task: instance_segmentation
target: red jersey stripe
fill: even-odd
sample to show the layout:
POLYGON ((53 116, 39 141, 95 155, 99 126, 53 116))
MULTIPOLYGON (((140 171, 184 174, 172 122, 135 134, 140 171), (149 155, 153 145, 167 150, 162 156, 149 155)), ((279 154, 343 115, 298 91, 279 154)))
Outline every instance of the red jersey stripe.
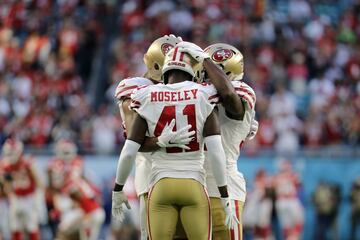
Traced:
POLYGON ((134 89, 138 87, 137 85, 133 85, 135 86, 130 86, 123 88, 119 91, 116 93, 116 97, 117 97, 122 93, 129 90, 134 89))

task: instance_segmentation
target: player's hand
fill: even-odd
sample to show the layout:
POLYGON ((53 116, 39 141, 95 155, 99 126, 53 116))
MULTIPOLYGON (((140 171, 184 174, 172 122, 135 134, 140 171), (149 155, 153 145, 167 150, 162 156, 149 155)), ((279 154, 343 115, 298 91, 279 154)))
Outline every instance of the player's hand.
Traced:
POLYGON ((209 58, 209 57, 208 53, 204 52, 204 51, 202 48, 195 44, 190 42, 183 41, 179 43, 178 42, 177 46, 179 49, 179 51, 187 53, 193 57, 197 62, 202 62, 205 60, 203 59, 209 58))
POLYGON ((251 122, 250 130, 246 138, 246 140, 251 140, 256 136, 258 129, 259 125, 258 121, 253 118, 251 122))
POLYGON ((230 229, 234 229, 236 225, 240 224, 239 220, 238 220, 236 215, 235 208, 233 207, 229 198, 221 198, 221 202, 224 208, 226 214, 225 225, 230 229))
POLYGON ((171 37, 176 38, 180 41, 184 41, 183 40, 180 36, 176 36, 173 34, 169 34, 171 35, 164 35, 164 37, 171 37))
POLYGON ((122 204, 125 204, 128 209, 132 209, 131 208, 126 196, 123 191, 113 191, 112 194, 112 216, 117 220, 121 222, 123 221, 125 217, 124 210, 124 205, 122 204))
POLYGON ((157 144, 161 147, 179 147, 187 150, 190 149, 187 145, 193 138, 194 133, 195 135, 195 131, 188 132, 192 125, 188 125, 176 131, 173 131, 176 122, 174 118, 169 124, 165 126, 161 134, 158 138, 158 140, 157 144))

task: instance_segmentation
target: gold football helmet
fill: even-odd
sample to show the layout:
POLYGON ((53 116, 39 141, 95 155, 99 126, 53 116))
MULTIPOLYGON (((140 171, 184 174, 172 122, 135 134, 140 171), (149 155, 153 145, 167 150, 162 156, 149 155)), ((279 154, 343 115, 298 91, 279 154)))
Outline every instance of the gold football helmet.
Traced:
POLYGON ((242 80, 244 73, 244 62, 242 53, 237 49, 233 46, 228 44, 222 43, 218 43, 208 46, 204 51, 207 52, 214 63, 221 67, 224 72, 229 78, 231 80, 242 80))
POLYGON ((196 82, 201 82, 202 78, 203 67, 202 63, 201 63, 197 61, 187 53, 185 52, 180 51, 179 48, 175 47, 175 48, 170 50, 167 54, 164 61, 164 65, 162 69, 162 77, 165 84, 167 84, 167 77, 164 75, 170 70, 179 70, 184 71, 190 74, 193 78, 192 80, 196 82))
POLYGON ((165 56, 169 51, 171 49, 175 47, 175 45, 181 41, 181 38, 171 35, 170 36, 166 35, 164 36, 159 38, 154 41, 150 46, 145 54, 143 59, 145 64, 147 67, 147 72, 145 73, 145 77, 157 81, 161 81, 162 69, 162 67, 164 63, 165 56))

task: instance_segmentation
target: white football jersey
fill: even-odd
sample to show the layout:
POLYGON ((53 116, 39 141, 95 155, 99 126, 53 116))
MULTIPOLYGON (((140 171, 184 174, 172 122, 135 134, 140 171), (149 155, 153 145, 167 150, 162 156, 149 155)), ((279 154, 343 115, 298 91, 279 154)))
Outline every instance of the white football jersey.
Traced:
MULTIPOLYGON (((147 153, 141 153, 139 152, 136 157, 135 164, 135 189, 138 196, 139 196, 147 192, 148 186, 148 177, 150 170, 150 166, 151 168, 150 162, 147 160, 151 154, 147 153)), ((123 101, 130 98, 133 91, 140 87, 144 86, 153 85, 153 82, 146 78, 140 77, 136 77, 132 78, 128 78, 121 81, 118 85, 115 92, 115 97, 117 100, 119 105, 122 105, 123 101)), ((120 114, 123 121, 123 127, 126 133, 124 118, 125 120, 125 115, 121 107, 120 110, 120 114)))
MULTIPOLYGON (((225 109, 220 103, 218 106, 218 110, 221 133, 222 143, 225 152, 227 165, 228 187, 230 198, 242 201, 245 201, 246 193, 246 184, 242 173, 237 170, 237 161, 240 155, 240 146, 245 140, 250 130, 251 122, 255 115, 254 109, 256 100, 255 94, 251 87, 244 83, 239 81, 231 81, 236 91, 245 103, 245 114, 243 120, 236 120, 229 118, 226 114, 225 109)), ((207 175, 207 186, 210 197, 220 197, 215 181, 209 161, 205 161, 205 167, 207 175)))
POLYGON ((132 99, 131 108, 135 110, 140 116, 146 120, 148 127, 148 133, 150 137, 158 137, 162 132, 164 127, 172 121, 172 119, 176 119, 176 124, 174 129, 179 129, 189 124, 193 126, 189 131, 193 130, 196 132, 194 140, 187 145, 191 150, 184 150, 180 148, 165 148, 155 152, 151 156, 151 163, 152 163, 149 188, 159 180, 166 177, 173 178, 192 178, 205 185, 205 173, 203 167, 204 160, 203 147, 203 130, 206 120, 212 111, 215 105, 218 101, 218 96, 214 88, 210 88, 190 81, 185 81, 179 83, 166 85, 162 84, 153 85, 136 90, 132 95, 132 99))

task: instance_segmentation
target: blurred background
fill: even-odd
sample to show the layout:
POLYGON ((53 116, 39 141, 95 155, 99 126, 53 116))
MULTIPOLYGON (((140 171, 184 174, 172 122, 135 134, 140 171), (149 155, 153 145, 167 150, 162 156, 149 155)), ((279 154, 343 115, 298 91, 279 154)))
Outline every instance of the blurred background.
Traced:
MULTIPOLYGON (((224 1, 216 0, 122 0, 1 0, 0 5, 0 146, 8 136, 14 136, 25 143, 25 153, 32 154, 42 175, 45 180, 45 170, 54 153, 54 143, 63 138, 73 139, 84 161, 86 176, 101 189, 102 202, 107 214, 101 239, 110 239, 111 231, 118 235, 116 239, 137 239, 137 218, 129 213, 129 219, 121 226, 111 226, 109 216, 111 201, 110 194, 117 161, 124 139, 120 116, 113 96, 117 85, 123 78, 143 75, 146 69, 142 59, 147 47, 158 37, 172 33, 197 44, 204 48, 213 43, 222 42, 234 45, 243 53, 245 62, 245 74, 244 81, 254 88, 257 96, 256 117, 260 126, 256 138, 243 144, 238 167, 246 176, 249 194, 260 186, 255 184, 259 176, 276 177, 282 170, 283 162, 291 163, 288 170, 298 177, 296 187, 299 199, 304 207, 305 222, 302 239, 360 239, 360 229, 356 238, 356 227, 360 227, 360 0, 228 0, 224 1), (323 209, 324 204, 330 205, 323 209)), ((282 239, 277 213, 274 206, 269 219, 274 239, 282 239)), ((247 223, 245 239, 252 239, 254 223, 247 223)), ((46 220, 43 224, 44 239, 52 239, 46 220)), ((272 201, 275 207, 276 199, 264 195, 272 201)))

